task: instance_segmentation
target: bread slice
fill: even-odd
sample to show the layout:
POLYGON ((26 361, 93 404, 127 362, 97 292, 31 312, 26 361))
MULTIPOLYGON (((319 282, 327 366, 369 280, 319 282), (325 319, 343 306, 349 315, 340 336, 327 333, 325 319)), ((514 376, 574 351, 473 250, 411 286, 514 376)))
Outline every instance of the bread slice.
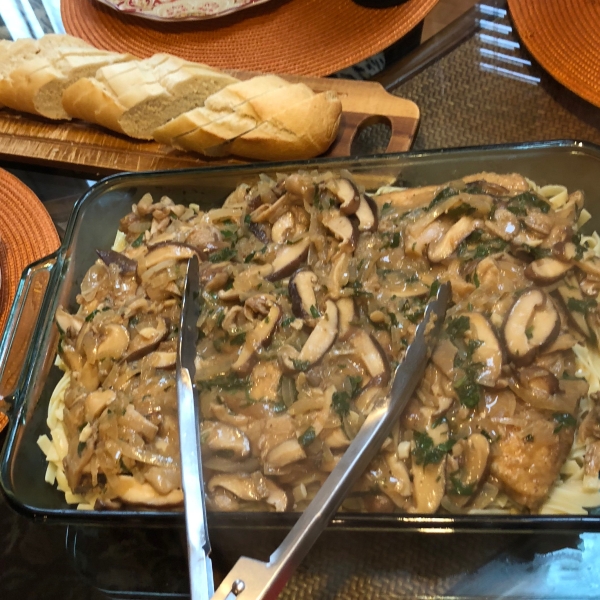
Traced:
POLYGON ((335 92, 325 91, 291 106, 279 112, 253 130, 233 140, 229 147, 230 153, 243 157, 264 160, 283 160, 312 158, 326 151, 336 138, 341 116, 341 103, 335 92))
POLYGON ((253 98, 258 97, 275 89, 290 85, 286 80, 274 75, 258 76, 226 86, 219 91, 207 97, 203 106, 181 114, 165 124, 154 132, 154 137, 157 141, 170 145, 177 145, 177 139, 182 136, 212 122, 231 114, 239 105, 253 98))
POLYGON ((63 105, 66 111, 73 116, 97 124, 138 139, 152 139, 152 132, 170 119, 203 103, 205 98, 216 90, 239 80, 200 64, 191 63, 170 55, 160 54, 144 60, 111 65, 98 70, 95 77, 78 81, 63 93, 63 105))
POLYGON ((66 88, 79 79, 95 73, 100 66, 130 59, 127 55, 99 50, 72 36, 50 35, 33 42, 21 43, 19 48, 8 50, 11 54, 10 65, 4 69, 3 77, 0 81, 0 103, 20 111, 32 113, 52 119, 70 119, 62 105, 62 93, 66 88))
POLYGON ((233 112, 220 119, 211 122, 187 134, 176 139, 175 143, 182 148, 199 152, 211 156, 224 156, 230 154, 230 145, 234 139, 251 131, 287 107, 291 108, 299 102, 312 98, 315 94, 309 87, 300 83, 283 86, 251 99, 236 106, 233 112))

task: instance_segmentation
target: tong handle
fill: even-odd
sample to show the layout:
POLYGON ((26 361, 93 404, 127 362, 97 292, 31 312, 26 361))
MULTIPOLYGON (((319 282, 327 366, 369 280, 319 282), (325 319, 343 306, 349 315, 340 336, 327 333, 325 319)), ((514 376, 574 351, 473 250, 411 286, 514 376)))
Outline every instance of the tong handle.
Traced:
POLYGON ((372 409, 353 441, 309 505, 267 563, 245 557, 240 558, 215 592, 212 600, 232 600, 239 597, 243 600, 274 600, 335 513, 356 481, 379 451, 393 424, 399 417, 423 376, 430 350, 441 329, 450 295, 450 284, 443 284, 438 291, 437 297, 428 304, 423 320, 418 327, 413 341, 407 351, 404 359, 397 369, 390 395, 372 409))

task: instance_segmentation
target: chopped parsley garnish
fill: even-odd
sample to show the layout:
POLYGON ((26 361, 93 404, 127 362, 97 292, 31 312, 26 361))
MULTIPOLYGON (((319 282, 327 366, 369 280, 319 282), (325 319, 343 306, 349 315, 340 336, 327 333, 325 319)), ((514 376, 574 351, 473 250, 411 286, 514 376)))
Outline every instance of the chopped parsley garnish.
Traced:
POLYGON ((143 232, 132 242, 131 246, 134 248, 141 246, 144 240, 144 234, 143 232))
POLYGON ((446 332, 450 338, 463 337, 470 328, 470 318, 463 315, 461 316, 449 319, 448 323, 446 326, 446 332))
POLYGON ((413 450, 413 454, 416 464, 426 466, 429 464, 438 464, 443 458, 452 448, 455 442, 451 437, 447 441, 435 446, 432 438, 426 433, 414 431, 415 448, 413 450))
POLYGON ((293 359, 292 362, 295 370, 302 372, 307 371, 311 364, 310 361, 304 361, 297 359, 293 359))
POLYGON ((586 314, 591 310, 597 307, 597 301, 591 298, 589 299, 584 299, 568 298, 567 303, 567 307, 570 311, 575 312, 586 314))
POLYGON ((426 210, 429 211, 438 204, 451 197, 458 194, 459 191, 451 187, 446 187, 439 192, 434 198, 429 205, 426 210))
POLYGON ((310 313, 313 318, 316 319, 320 317, 320 314, 316 306, 315 305, 311 305, 310 308, 310 313))
POLYGON ((450 475, 451 489, 451 493, 456 495, 463 496, 468 496, 472 495, 475 489, 475 484, 464 484, 461 480, 457 475, 450 475))
POLYGON ((250 263, 254 258, 256 254, 256 251, 252 251, 254 252, 250 252, 244 259, 244 263, 250 263))
POLYGON ((545 200, 531 192, 524 192, 510 199, 507 205, 507 210, 518 216, 526 216, 528 209, 535 208, 539 210, 543 213, 548 213, 550 209, 550 204, 545 200))
POLYGON ((228 261, 232 259, 236 255, 236 251, 231 248, 224 248, 220 250, 213 253, 209 256, 209 261, 212 263, 216 263, 228 261))
POLYGON ((298 440, 301 445, 305 447, 308 446, 314 442, 316 438, 316 434, 315 430, 311 425, 299 436, 298 440))
POLYGON ((286 327, 290 325, 294 320, 295 322, 295 317, 293 316, 285 316, 281 321, 281 327, 286 327))
POLYGON ((577 423, 576 419, 572 415, 568 413, 554 413, 552 416, 557 423, 557 425, 552 433, 556 434, 566 427, 575 427, 577 423))
POLYGON ((240 345, 244 343, 246 338, 246 332, 242 332, 235 335, 231 338, 231 344, 236 345, 240 345))

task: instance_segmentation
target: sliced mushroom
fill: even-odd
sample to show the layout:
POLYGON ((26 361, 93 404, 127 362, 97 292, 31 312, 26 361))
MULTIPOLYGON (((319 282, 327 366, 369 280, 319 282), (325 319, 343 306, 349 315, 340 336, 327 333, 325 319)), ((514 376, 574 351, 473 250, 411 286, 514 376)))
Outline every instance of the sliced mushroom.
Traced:
POLYGON ((337 300, 338 313, 339 319, 339 329, 338 336, 340 340, 344 340, 349 334, 351 330, 352 323, 356 318, 356 306, 352 297, 344 297, 337 300))
POLYGON ((360 197, 360 203, 355 215, 359 221, 358 228, 359 231, 372 232, 376 231, 378 227, 378 210, 377 205, 373 199, 365 194, 360 197))
POLYGON ((264 476, 258 472, 250 475, 244 474, 237 474, 221 473, 213 476, 209 481, 207 486, 209 492, 213 492, 218 488, 222 488, 230 492, 240 499, 251 501, 260 501, 268 495, 264 476))
POLYGON ((72 315, 64 310, 61 306, 56 310, 55 319, 60 331, 68 336, 77 336, 79 333, 84 323, 84 319, 76 315, 72 315))
POLYGON ((229 452, 237 459, 246 458, 250 453, 250 443, 246 435, 238 428, 224 423, 207 421, 202 421, 202 443, 213 452, 229 452))
POLYGON ((325 314, 319 318, 315 327, 306 341, 298 356, 298 361, 302 364, 312 365, 318 362, 326 353, 334 343, 338 333, 339 319, 337 304, 331 300, 326 300, 325 314))
POLYGON ((429 245, 427 253, 430 261, 436 263, 441 262, 452 254, 463 240, 474 231, 482 227, 482 221, 475 219, 468 216, 464 216, 455 223, 448 230, 441 239, 429 245))
POLYGON ((500 207, 495 211, 493 219, 487 219, 484 223, 485 228, 490 231, 493 235, 499 237, 505 241, 510 241, 521 231, 521 225, 517 216, 503 207, 500 207))
POLYGON ((268 223, 257 223, 251 220, 248 226, 249 230, 258 240, 264 244, 270 243, 272 238, 272 232, 271 228, 268 223))
POLYGON ((299 270, 290 279, 288 286, 289 294, 292 306, 292 312, 296 317, 306 319, 316 319, 319 315, 313 314, 317 309, 317 301, 315 293, 315 287, 318 282, 317 276, 310 270, 299 270))
POLYGON ((548 346, 556 339, 560 330, 560 317, 550 297, 542 290, 538 288, 530 288, 520 295, 515 301, 506 316, 503 327, 503 341, 507 350, 508 356, 517 366, 526 366, 532 362, 539 351, 548 346))
POLYGON ((332 260, 332 264, 326 284, 330 297, 335 300, 341 296, 343 288, 348 284, 349 276, 350 254, 341 250, 332 260))
POLYGON ((306 259, 308 255, 308 251, 310 246, 310 239, 307 237, 294 244, 290 245, 284 245, 280 246, 272 264, 273 271, 265 277, 270 281, 277 281, 290 275, 299 268, 306 259))
POLYGON ((567 315, 570 321, 578 331, 590 340, 594 340, 594 334, 587 317, 586 303, 577 281, 573 276, 570 276, 559 285, 556 291, 564 306, 567 315))
POLYGON ((473 353, 473 361, 482 365, 478 372, 477 378, 477 382, 482 385, 489 387, 494 387, 501 373, 503 361, 503 355, 500 343, 494 331, 490 322, 480 313, 471 312, 465 314, 468 315, 470 326, 466 336, 470 339, 476 340, 480 343, 473 353))
POLYGON ((268 453, 265 459, 265 470, 270 469, 277 469, 306 458, 306 453, 296 438, 292 438, 287 440, 271 449, 268 453))
POLYGON ((338 179, 332 179, 327 182, 327 188, 333 193, 340 204, 339 209, 343 215, 351 215, 357 212, 361 198, 359 191, 356 187, 353 182, 346 178, 340 178, 338 179))
POLYGON ((124 358, 128 361, 138 360, 156 349, 169 333, 165 321, 162 317, 158 317, 156 321, 156 326, 150 326, 144 327, 138 331, 137 335, 130 341, 126 354, 124 358))
POLYGON ((290 507, 290 498, 287 493, 268 478, 265 478, 265 484, 268 491, 268 494, 265 500, 268 504, 274 507, 276 512, 286 512, 290 507))
POLYGON ((114 359, 115 360, 121 358, 125 352, 129 344, 130 338, 127 329, 122 325, 114 323, 103 325, 100 329, 101 338, 96 350, 96 360, 100 361, 106 358, 114 359))
POLYGON ((157 369, 161 369, 174 367, 176 363, 176 351, 156 351, 142 358, 143 371, 150 368, 157 369))
POLYGON ((353 250, 355 249, 358 241, 358 229, 354 222, 350 220, 347 216, 342 215, 339 210, 330 210, 322 213, 321 218, 323 225, 341 242, 341 246, 353 250))
POLYGON ((445 487, 446 455, 438 464, 418 465, 413 461, 412 469, 414 497, 415 503, 414 507, 411 507, 410 512, 416 513, 429 514, 434 513, 438 508, 444 495, 445 487))
POLYGON ((238 357, 231 367, 233 371, 241 375, 246 375, 252 370, 256 357, 256 353, 259 348, 267 346, 270 342, 274 331, 281 317, 281 310, 278 304, 273 304, 270 309, 266 317, 247 335, 243 346, 238 357))
POLYGON ((103 262, 108 266, 115 263, 119 268, 122 274, 129 275, 135 274, 137 266, 137 262, 131 259, 119 252, 112 250, 107 250, 97 249, 96 252, 103 262))
POLYGON ((273 225, 271 232, 272 241, 279 244, 283 243, 287 240, 289 233, 293 231, 295 224, 295 220, 292 212, 288 211, 281 216, 273 225))
POLYGON ((466 442, 466 446, 464 452, 465 461, 461 476, 461 481, 464 485, 469 486, 475 485, 481 481, 487 468, 488 459, 490 454, 490 445, 486 437, 479 433, 474 433, 469 436, 466 442))
MULTIPOLYGON (((437 242, 442 238, 452 225, 451 221, 444 219, 437 219, 430 223, 425 227, 417 232, 413 235, 407 235, 405 239, 405 253, 410 254, 423 255, 428 246, 437 242)), ((409 227, 405 230, 410 233, 413 229, 409 227)))
POLYGON ((138 273, 141 275, 153 266, 168 260, 186 260, 192 257, 196 252, 193 248, 184 245, 168 243, 157 247, 149 252, 146 256, 140 258, 137 264, 138 273))
POLYGON ((95 390, 87 395, 85 398, 85 417, 88 423, 93 422, 96 417, 101 414, 106 407, 116 399, 116 393, 112 390, 95 390))
POLYGON ((374 337, 361 329, 357 329, 350 339, 350 343, 361 361, 365 366, 371 378, 367 385, 370 387, 387 385, 391 376, 389 362, 385 353, 374 337))
POLYGON ((524 273, 527 278, 539 285, 549 285, 559 280, 571 269, 573 265, 567 262, 563 262, 554 258, 546 257, 531 262, 526 268, 524 273))

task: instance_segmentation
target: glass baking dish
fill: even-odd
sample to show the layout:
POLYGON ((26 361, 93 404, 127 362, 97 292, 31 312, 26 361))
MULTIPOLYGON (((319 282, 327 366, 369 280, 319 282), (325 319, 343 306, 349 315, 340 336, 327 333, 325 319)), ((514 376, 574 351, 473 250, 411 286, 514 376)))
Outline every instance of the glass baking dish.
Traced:
MULTIPOLYGON (((0 363, 14 345, 19 343, 19 319, 41 273, 48 277, 39 314, 16 389, 11 398, 10 425, 0 464, 0 483, 11 504, 18 510, 30 516, 74 524, 138 525, 183 524, 183 513, 176 509, 161 510, 133 508, 111 511, 82 511, 65 503, 63 494, 44 482, 45 458, 35 441, 46 431, 46 418, 49 398, 61 374, 53 364, 57 348, 58 332, 52 321, 57 305, 74 307, 79 285, 85 273, 96 257, 96 249, 111 247, 120 220, 146 192, 155 196, 168 195, 177 203, 195 203, 206 209, 220 205, 237 184, 253 182, 261 173, 291 172, 301 169, 347 169, 368 191, 393 182, 406 186, 437 184, 481 171, 518 172, 542 185, 556 183, 583 190, 592 219, 586 227, 600 230, 600 147, 575 140, 547 142, 458 149, 341 159, 325 159, 300 162, 221 167, 190 170, 116 175, 98 182, 78 201, 72 213, 61 248, 53 255, 26 270, 21 281, 5 333, 0 343, 0 363)), ((337 514, 329 527, 348 529, 405 529, 435 531, 566 531, 600 531, 600 509, 586 516, 498 515, 337 514)), ((210 513, 210 528, 289 528, 296 518, 295 514, 241 512, 237 513, 210 513)))

